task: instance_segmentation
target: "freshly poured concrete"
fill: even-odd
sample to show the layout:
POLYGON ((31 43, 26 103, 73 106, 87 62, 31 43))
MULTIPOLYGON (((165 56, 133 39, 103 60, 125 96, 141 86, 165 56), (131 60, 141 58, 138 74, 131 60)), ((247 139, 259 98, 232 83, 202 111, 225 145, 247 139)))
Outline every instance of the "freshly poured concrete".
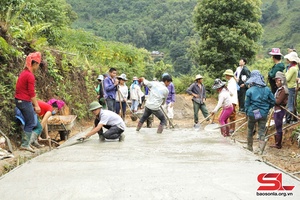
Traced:
MULTIPOLYGON (((134 128, 128 128, 125 133, 126 137, 124 142, 113 141, 99 142, 97 134, 85 142, 71 146, 64 146, 60 149, 53 150, 31 160, 20 167, 0 178, 0 200, 38 199, 139 199, 180 199, 271 199, 275 196, 256 196, 257 188, 261 185, 257 180, 257 176, 261 173, 282 173, 262 162, 257 161, 258 157, 243 149, 238 145, 216 132, 210 133, 203 131, 196 132, 192 129, 165 130, 162 134, 156 134, 156 129, 142 129, 137 133, 134 128)), ((283 173, 282 178, 283 185, 294 185, 293 196, 279 197, 275 199, 300 199, 300 182, 283 173)), ((71 138, 65 145, 72 143, 76 138, 71 138)), ((279 192, 289 192, 287 191, 275 191, 279 192)))

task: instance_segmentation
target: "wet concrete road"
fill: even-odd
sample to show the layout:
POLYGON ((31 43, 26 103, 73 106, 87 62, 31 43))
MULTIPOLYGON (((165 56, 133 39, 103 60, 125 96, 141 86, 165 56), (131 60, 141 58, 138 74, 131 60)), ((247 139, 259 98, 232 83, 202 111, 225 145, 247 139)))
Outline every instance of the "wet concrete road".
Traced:
MULTIPOLYGON (((111 141, 100 143, 97 134, 84 143, 54 150, 35 158, 0 178, 0 200, 38 199, 140 199, 189 199, 273 199, 275 196, 257 196, 257 189, 261 184, 257 180, 257 176, 262 173, 281 173, 281 172, 261 162, 256 161, 257 157, 243 149, 238 145, 233 143, 230 139, 221 137, 219 133, 197 132, 192 129, 165 130, 162 134, 156 134, 156 129, 143 129, 137 134, 134 128, 128 128, 125 133, 126 137, 124 142, 111 141)), ((296 186, 292 191, 293 196, 280 196, 275 199, 300 199, 300 182, 283 173, 282 178, 282 186, 296 186)), ((65 144, 71 143, 75 138, 71 138, 65 144)), ((290 192, 288 191, 274 191, 279 192, 290 192)))

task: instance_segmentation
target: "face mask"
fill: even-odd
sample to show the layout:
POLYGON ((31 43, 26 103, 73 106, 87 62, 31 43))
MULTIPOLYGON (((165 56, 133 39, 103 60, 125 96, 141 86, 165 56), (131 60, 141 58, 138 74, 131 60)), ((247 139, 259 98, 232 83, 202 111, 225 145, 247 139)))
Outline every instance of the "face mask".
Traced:
POLYGON ((53 110, 52 113, 52 115, 55 115, 56 113, 57 112, 53 110))

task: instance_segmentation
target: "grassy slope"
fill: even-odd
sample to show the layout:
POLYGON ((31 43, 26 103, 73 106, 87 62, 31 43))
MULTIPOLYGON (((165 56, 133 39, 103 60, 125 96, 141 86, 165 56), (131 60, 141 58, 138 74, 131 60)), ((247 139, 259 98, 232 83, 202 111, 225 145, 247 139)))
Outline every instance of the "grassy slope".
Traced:
MULTIPOLYGON (((264 44, 263 48, 265 52, 273 47, 277 47, 281 48, 283 53, 287 53, 287 47, 294 46, 298 50, 300 47, 298 43, 300 40, 300 31, 295 32, 290 36, 287 34, 290 32, 291 28, 295 22, 295 18, 297 18, 297 14, 299 17, 300 4, 300 0, 290 0, 293 6, 287 6, 288 0, 283 0, 279 1, 275 0, 278 6, 280 15, 278 18, 274 19, 264 26, 264 32, 263 36, 262 41, 265 45, 264 44)), ((271 5, 274 0, 263 0, 263 7, 267 5, 271 5)))

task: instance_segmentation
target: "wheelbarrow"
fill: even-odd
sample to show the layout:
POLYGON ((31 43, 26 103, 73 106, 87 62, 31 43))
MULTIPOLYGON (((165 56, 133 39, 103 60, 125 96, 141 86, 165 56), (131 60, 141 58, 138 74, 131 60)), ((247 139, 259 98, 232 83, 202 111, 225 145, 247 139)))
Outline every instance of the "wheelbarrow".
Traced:
POLYGON ((75 115, 69 115, 63 116, 57 115, 59 116, 53 116, 49 117, 47 124, 48 128, 48 131, 53 131, 53 132, 57 131, 58 132, 55 137, 55 141, 58 135, 60 135, 60 140, 67 140, 70 134, 71 130, 75 123, 75 119, 78 117, 75 115))

